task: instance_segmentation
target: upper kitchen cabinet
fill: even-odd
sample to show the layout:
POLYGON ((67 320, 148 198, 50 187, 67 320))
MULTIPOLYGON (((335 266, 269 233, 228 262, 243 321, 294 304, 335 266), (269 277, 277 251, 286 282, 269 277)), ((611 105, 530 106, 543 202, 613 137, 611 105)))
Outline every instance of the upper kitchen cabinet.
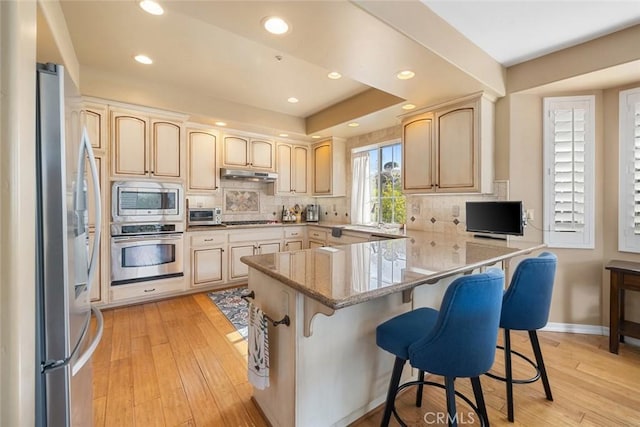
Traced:
POLYGON ((90 103, 84 103, 81 112, 81 118, 82 124, 87 130, 88 137, 95 152, 104 152, 107 148, 107 139, 108 127, 107 122, 108 118, 107 107, 108 106, 90 103))
POLYGON ((129 176, 170 179, 183 179, 182 152, 182 137, 183 129, 180 122, 145 116, 139 113, 121 110, 111 110, 112 173, 115 176, 129 176))
POLYGON ((312 183, 312 188, 313 196, 345 196, 346 170, 346 145, 344 139, 334 137, 332 139, 315 144, 312 147, 313 178, 312 183))
POLYGON ((426 193, 430 192, 449 193, 492 193, 494 175, 493 164, 494 130, 494 102, 483 95, 476 95, 451 103, 443 104, 431 110, 403 121, 403 159, 404 167, 403 185, 405 193, 426 193))
POLYGON ((241 136, 225 135, 223 139, 223 166, 230 168, 248 168, 269 171, 273 171, 275 167, 274 156, 275 158, 275 146, 274 142, 266 139, 241 136))
POLYGON ((308 146, 279 143, 276 146, 276 171, 278 175, 278 179, 273 185, 276 194, 281 195, 308 195, 310 190, 309 182, 310 168, 310 151, 308 146))
POLYGON ((187 167, 188 174, 187 185, 187 191, 192 192, 214 191, 218 189, 218 162, 216 149, 219 138, 219 134, 213 130, 188 127, 186 131, 187 139, 188 164, 187 167))

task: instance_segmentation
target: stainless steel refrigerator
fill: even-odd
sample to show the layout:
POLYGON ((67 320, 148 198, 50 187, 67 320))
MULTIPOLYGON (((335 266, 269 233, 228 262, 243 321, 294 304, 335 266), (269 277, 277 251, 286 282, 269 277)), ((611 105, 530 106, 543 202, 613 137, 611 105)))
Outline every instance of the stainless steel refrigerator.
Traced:
POLYGON ((37 212, 36 232, 37 238, 36 266, 37 300, 37 345, 36 426, 92 426, 92 376, 90 359, 102 336, 102 317, 98 309, 90 307, 90 287, 98 265, 101 217, 99 183, 95 160, 87 132, 82 128, 78 90, 61 65, 37 64, 36 134, 37 212), (95 235, 93 248, 89 248, 88 233, 88 209, 95 209, 95 235), (96 206, 87 207, 87 185, 93 185, 96 206), (92 311, 97 318, 94 332, 90 326, 92 311))

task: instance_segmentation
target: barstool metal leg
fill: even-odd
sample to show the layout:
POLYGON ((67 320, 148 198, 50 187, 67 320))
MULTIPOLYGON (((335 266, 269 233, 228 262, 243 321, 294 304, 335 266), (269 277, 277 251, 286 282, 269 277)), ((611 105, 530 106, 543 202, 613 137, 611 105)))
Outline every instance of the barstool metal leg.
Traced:
POLYGON ((481 416, 484 418, 484 426, 489 427, 490 424, 483 395, 481 383, 479 377, 472 377, 471 380, 473 390, 477 406, 481 416))
POLYGON ((389 423, 392 412, 397 391, 401 376, 406 360, 399 357, 396 357, 389 386, 385 408, 383 416, 381 423, 381 427, 387 427, 389 423))
POLYGON ((508 419, 510 422, 514 422, 514 414, 513 391, 513 378, 511 358, 510 330, 504 328, 504 343, 506 387, 507 407, 508 419))
POLYGON ((452 427, 457 427, 457 413, 455 399, 455 394, 454 377, 445 377, 446 400, 448 416, 449 426, 452 427))
POLYGON ((416 401, 416 407, 421 407, 423 393, 423 389, 424 385, 422 383, 424 380, 425 373, 423 370, 419 370, 418 380, 420 383, 417 388, 416 401))
POLYGON ((553 401, 550 385, 547 374, 543 359, 539 342, 536 330, 528 331, 533 350, 535 356, 538 369, 540 373, 544 388, 547 400, 553 401))

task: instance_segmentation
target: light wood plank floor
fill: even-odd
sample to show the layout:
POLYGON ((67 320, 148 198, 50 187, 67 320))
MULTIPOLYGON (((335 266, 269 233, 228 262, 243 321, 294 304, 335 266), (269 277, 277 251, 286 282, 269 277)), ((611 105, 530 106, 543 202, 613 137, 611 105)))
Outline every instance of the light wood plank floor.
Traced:
MULTIPOLYGON (((103 339, 93 359, 94 381, 94 426, 268 426, 251 399, 252 390, 246 379, 246 343, 208 297, 203 293, 156 302, 104 311, 105 329, 103 339)), ((555 402, 546 402, 541 383, 514 386, 516 426, 640 426, 640 349, 621 344, 620 355, 609 354, 607 337, 543 332, 539 334, 555 402)), ((409 390, 398 398, 397 407, 405 422, 412 426, 436 425, 437 414, 445 412, 444 391, 427 386, 422 407, 414 408, 414 390, 409 390)), ((504 383, 483 376, 482 383, 492 426, 511 426, 506 417, 504 383)), ((362 427, 379 426, 381 412, 380 407, 352 425, 362 427)), ((527 334, 514 333, 512 339, 514 349, 531 355, 527 334)), ((467 415, 469 409, 459 400, 460 425, 480 425, 467 415)), ((521 377, 531 374, 529 366, 514 359, 514 372, 521 377)), ((468 379, 458 379, 456 388, 467 396, 473 396, 468 379)), ((499 373, 503 369, 502 353, 497 353, 495 369, 499 373)))

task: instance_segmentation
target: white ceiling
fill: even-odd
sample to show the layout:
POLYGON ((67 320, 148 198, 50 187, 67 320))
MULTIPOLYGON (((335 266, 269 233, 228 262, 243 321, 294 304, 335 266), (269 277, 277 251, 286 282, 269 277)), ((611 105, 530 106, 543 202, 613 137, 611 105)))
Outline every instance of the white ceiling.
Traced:
POLYGON ((504 66, 509 66, 617 31, 636 24, 640 21, 640 1, 634 0, 619 1, 615 0, 562 0, 558 1, 540 0, 502 0, 496 1, 474 0, 420 0, 426 5, 475 44, 504 66))
MULTIPOLYGON (((81 68, 81 90, 83 94, 185 112, 196 118, 226 121, 230 127, 277 135, 285 131, 294 139, 311 141, 310 134, 348 137, 399 124, 404 102, 426 106, 479 91, 501 96, 505 90, 496 81, 465 70, 420 39, 432 27, 421 20, 435 15, 419 0, 396 2, 358 0, 348 1, 160 1, 167 13, 158 17, 143 12, 135 0, 119 1, 70 0, 60 2, 81 68), (278 14, 289 21, 292 31, 282 36, 269 35, 261 27, 262 18, 278 14), (407 68, 417 71, 414 79, 402 82, 394 77, 397 72, 407 68), (155 64, 145 67, 131 59, 140 52, 150 56, 155 64), (344 77, 338 81, 326 78, 329 71, 339 71, 344 77), (286 101, 291 95, 301 100, 296 105, 286 101), (353 119, 361 124, 356 129, 347 126, 353 119), (313 118, 316 129, 309 130, 313 118)), ((499 63, 508 65, 640 22, 640 2, 595 1, 547 2, 515 1, 422 1, 483 50, 477 49, 450 27, 444 28, 442 50, 448 47, 446 41, 459 37, 469 44, 460 61, 487 65, 502 83, 504 71, 499 63)), ((41 40, 39 33, 38 61, 47 61, 52 43, 41 40)))

